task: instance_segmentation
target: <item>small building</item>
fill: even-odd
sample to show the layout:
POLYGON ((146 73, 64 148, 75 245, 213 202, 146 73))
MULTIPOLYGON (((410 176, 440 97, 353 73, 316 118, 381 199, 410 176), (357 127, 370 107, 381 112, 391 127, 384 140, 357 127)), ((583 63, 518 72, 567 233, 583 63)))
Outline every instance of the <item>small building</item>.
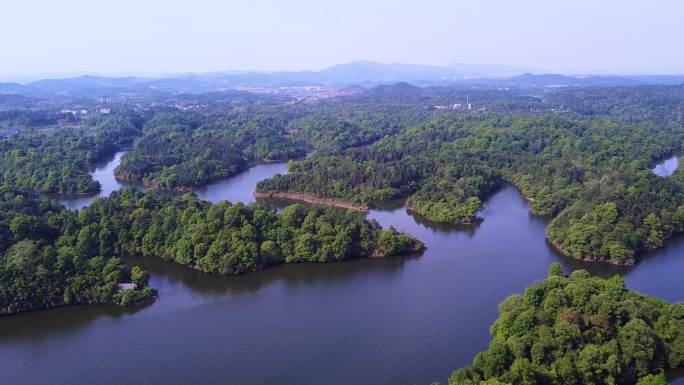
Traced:
POLYGON ((121 283, 117 284, 117 291, 120 292, 135 290, 137 287, 138 286, 134 283, 121 283))

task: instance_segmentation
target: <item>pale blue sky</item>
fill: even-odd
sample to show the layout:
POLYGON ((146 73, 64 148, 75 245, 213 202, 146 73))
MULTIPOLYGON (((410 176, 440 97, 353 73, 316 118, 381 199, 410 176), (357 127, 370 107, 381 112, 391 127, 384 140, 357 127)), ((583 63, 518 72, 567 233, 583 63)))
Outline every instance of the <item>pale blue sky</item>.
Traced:
POLYGON ((237 69, 280 70, 320 69, 333 64, 361 60, 444 65, 453 62, 520 65, 560 72, 684 73, 684 1, 668 0, 421 0, 251 0, 245 1, 181 0, 0 0, 0 76, 36 73, 75 73, 79 72, 148 74, 153 73, 194 72, 237 69))

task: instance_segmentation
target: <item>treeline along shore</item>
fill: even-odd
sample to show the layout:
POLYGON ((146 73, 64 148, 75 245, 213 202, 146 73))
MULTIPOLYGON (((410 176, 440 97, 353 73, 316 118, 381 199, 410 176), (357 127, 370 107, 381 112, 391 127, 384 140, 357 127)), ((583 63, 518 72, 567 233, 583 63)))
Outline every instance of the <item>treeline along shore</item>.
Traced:
POLYGON ((256 199, 275 199, 287 201, 298 202, 309 204, 330 206, 362 212, 368 212, 370 208, 366 205, 361 205, 346 201, 340 198, 328 198, 316 197, 311 195, 299 193, 289 193, 267 192, 254 192, 253 195, 256 199))

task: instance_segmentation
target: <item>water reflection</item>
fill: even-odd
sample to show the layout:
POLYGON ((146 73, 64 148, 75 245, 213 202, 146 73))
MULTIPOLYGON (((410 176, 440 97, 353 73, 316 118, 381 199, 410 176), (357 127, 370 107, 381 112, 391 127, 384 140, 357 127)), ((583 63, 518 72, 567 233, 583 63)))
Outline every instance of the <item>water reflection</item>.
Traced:
POLYGON ((127 307, 111 305, 99 305, 65 306, 9 316, 3 316, 0 323, 0 344, 12 340, 29 338, 38 341, 51 335, 58 335, 71 332, 102 318, 115 319, 133 315, 148 306, 152 306, 153 302, 127 307))
POLYGON ((157 282, 157 277, 164 277, 165 284, 180 285, 202 295, 212 296, 239 295, 256 293, 263 289, 276 283, 287 287, 304 286, 324 282, 328 283, 344 281, 355 275, 364 274, 393 274, 401 270, 407 262, 420 256, 416 255, 383 259, 358 259, 324 264, 316 263, 303 263, 282 265, 268 268, 257 273, 252 273, 235 276, 227 276, 216 274, 207 274, 197 270, 168 261, 152 257, 127 257, 122 259, 129 264, 140 266, 151 273, 153 278, 151 285, 157 282))
MULTIPOLYGON (((216 203, 221 200, 227 200, 231 202, 242 202, 246 204, 254 202, 253 192, 257 182, 271 177, 278 173, 282 174, 287 171, 287 162, 274 162, 261 164, 250 168, 232 177, 216 180, 203 187, 197 189, 193 192, 201 199, 216 203)), ((141 182, 123 181, 115 178, 114 171, 127 151, 121 151, 96 163, 91 175, 101 186, 101 191, 97 193, 82 195, 48 194, 69 210, 77 210, 87 206, 97 197, 107 197, 114 191, 127 187, 134 187, 142 190, 146 189, 141 182)))
POLYGON ((118 151, 110 157, 104 159, 96 163, 94 169, 91 173, 92 178, 99 182, 102 190, 98 193, 83 195, 64 195, 50 194, 49 196, 55 199, 66 208, 73 211, 87 206, 97 197, 108 197, 112 192, 125 187, 134 187, 140 189, 144 189, 141 183, 117 180, 114 176, 114 169, 121 163, 121 158, 125 155, 126 151, 118 151))
POLYGON ((284 174, 287 170, 287 162, 274 162, 268 163, 260 164, 230 178, 223 179, 213 182, 206 186, 195 190, 196 195, 201 199, 216 203, 221 200, 227 200, 233 203, 242 202, 246 204, 254 202, 253 192, 257 183, 261 180, 270 178, 277 174, 284 174))

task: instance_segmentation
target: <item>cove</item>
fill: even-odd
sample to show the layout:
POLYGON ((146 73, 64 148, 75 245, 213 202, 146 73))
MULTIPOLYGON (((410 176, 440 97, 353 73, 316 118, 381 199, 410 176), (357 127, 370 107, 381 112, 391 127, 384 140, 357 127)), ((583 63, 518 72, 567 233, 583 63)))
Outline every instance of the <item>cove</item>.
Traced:
POLYGON ((95 194, 81 195, 72 195, 74 196, 50 194, 50 196, 56 198, 58 202, 64 206, 69 210, 77 210, 87 206, 97 197, 107 197, 114 191, 118 190, 125 187, 134 187, 143 189, 142 184, 134 182, 117 180, 114 176, 114 169, 121 163, 121 158, 125 155, 126 151, 120 151, 96 163, 91 175, 94 179, 100 183, 101 191, 95 194))
MULTIPOLYGON (((194 193, 201 199, 216 203, 221 200, 228 200, 232 202, 242 202, 247 204, 255 201, 252 193, 258 181, 269 178, 278 173, 282 174, 287 171, 287 164, 282 162, 260 164, 232 177, 218 180, 195 190, 194 193)), ((134 187, 142 190, 146 189, 141 183, 119 180, 114 177, 114 170, 120 163, 127 151, 120 151, 95 164, 94 170, 90 175, 101 184, 101 189, 100 193, 89 195, 66 196, 53 194, 52 197, 56 197, 58 202, 70 210, 76 210, 88 206, 95 197, 107 197, 114 191, 127 187, 134 187)))
MULTIPOLYGON (((427 384, 437 380, 445 382, 452 370, 470 363, 474 355, 487 347, 489 325, 497 318, 497 305, 504 298, 545 277, 550 262, 561 262, 566 272, 583 267, 600 276, 622 273, 629 288, 670 301, 684 301, 684 238, 676 238, 656 253, 644 256, 634 269, 584 263, 559 256, 545 241, 546 220, 529 214, 526 200, 511 186, 504 187, 486 201, 481 215, 484 221, 472 226, 437 225, 406 213, 401 201, 372 210, 367 216, 412 234, 426 243, 427 250, 420 255, 402 258, 354 260, 340 263, 285 265, 237 277, 208 275, 154 258, 132 258, 127 262, 139 264, 151 272, 151 285, 161 292, 156 302, 138 307, 89 306, 67 307, 0 318, 0 369, 7 384, 111 384, 132 383, 187 384, 427 384)), ((201 194, 213 201, 251 196, 257 181, 285 169, 261 164, 238 176, 217 182, 201 194)))

